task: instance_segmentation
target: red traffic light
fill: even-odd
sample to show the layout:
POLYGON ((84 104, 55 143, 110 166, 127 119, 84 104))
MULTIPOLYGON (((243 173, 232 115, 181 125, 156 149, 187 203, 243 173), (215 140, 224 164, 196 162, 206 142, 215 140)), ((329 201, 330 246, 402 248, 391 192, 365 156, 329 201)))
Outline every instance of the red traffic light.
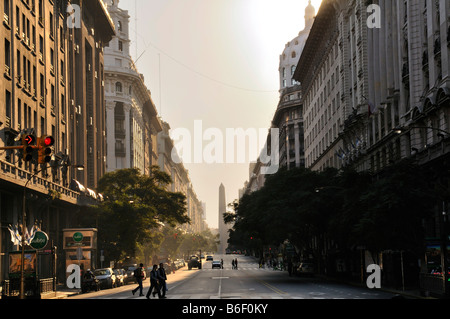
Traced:
POLYGON ((46 137, 44 140, 44 145, 47 147, 53 146, 54 142, 54 138, 52 137, 46 137))

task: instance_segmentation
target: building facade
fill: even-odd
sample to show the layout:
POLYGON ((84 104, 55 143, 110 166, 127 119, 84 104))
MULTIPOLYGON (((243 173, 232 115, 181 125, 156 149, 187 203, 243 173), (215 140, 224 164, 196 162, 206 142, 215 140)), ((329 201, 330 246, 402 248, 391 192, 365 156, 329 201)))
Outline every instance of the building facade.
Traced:
MULTIPOLYGON (((105 123, 104 119, 105 105, 103 91, 103 46, 110 41, 114 32, 114 27, 102 1, 25 1, 5 0, 0 5, 4 14, 0 33, 4 66, 4 75, 0 81, 0 99, 5 102, 0 104, 0 147, 19 145, 18 137, 24 133, 40 136, 49 135, 55 138, 53 162, 54 167, 42 166, 34 162, 24 162, 18 151, 2 151, 0 155, 0 229, 0 280, 6 279, 8 275, 8 253, 20 249, 11 242, 8 226, 21 224, 24 188, 27 181, 25 213, 27 229, 36 224, 48 234, 51 245, 62 248, 62 229, 76 225, 77 214, 89 200, 98 199, 94 190, 98 180, 105 171, 105 123), (72 165, 84 165, 84 171, 77 170, 72 165), (68 23, 69 16, 75 19, 75 24, 68 23), (81 10, 70 11, 70 4, 81 10)), ((63 250, 58 249, 58 274, 60 281, 65 278, 63 250)), ((47 277, 49 269, 43 266, 41 275, 47 277)))
MULTIPOLYGON (((441 0, 414 1, 371 1, 375 6, 372 17, 366 1, 331 1, 323 0, 294 75, 295 79, 302 83, 302 94, 305 126, 306 166, 314 170, 321 170, 327 167, 352 167, 359 171, 369 171, 375 174, 381 173, 386 167, 403 159, 413 159, 418 164, 433 168, 438 176, 449 167, 450 124, 449 119, 450 97, 449 93, 450 53, 450 2, 441 0)), ((424 245, 427 249, 421 261, 420 287, 424 289, 440 290, 445 284, 432 285, 440 278, 429 278, 426 266, 432 263, 447 267, 449 259, 442 247, 446 247, 446 218, 449 208, 449 199, 443 194, 448 192, 448 178, 444 175, 436 179, 446 189, 435 207, 435 215, 423 221, 426 239, 424 245)), ((386 274, 398 265, 399 252, 383 252, 386 274)))
POLYGON ((304 128, 305 154, 305 166, 314 170, 321 170, 327 167, 341 168, 345 159, 350 157, 356 152, 360 152, 367 142, 367 134, 366 128, 368 113, 367 101, 368 89, 367 52, 365 48, 367 39, 366 12, 364 1, 323 1, 296 69, 294 78, 302 84, 302 93, 304 128), (362 119, 362 127, 354 124, 355 119, 362 119))
POLYGON ((108 11, 116 28, 116 35, 105 49, 105 87, 107 134, 107 172, 131 167, 140 169, 142 174, 150 175, 152 165, 157 165, 157 134, 163 129, 150 93, 145 84, 143 75, 139 73, 130 55, 129 20, 128 12, 119 8, 119 1, 110 1, 107 4, 108 11))
POLYGON ((279 68, 280 78, 280 100, 272 121, 272 127, 279 129, 279 155, 280 153, 279 163, 280 167, 305 167, 304 148, 304 144, 303 111, 301 85, 294 77, 296 68, 312 26, 314 22, 315 10, 310 0, 305 10, 305 28, 299 32, 298 36, 287 43, 283 52, 280 56, 280 64, 279 68))
POLYGON ((174 149, 174 142, 170 136, 170 125, 166 122, 162 121, 163 130, 157 135, 158 155, 158 165, 160 170, 167 173, 172 178, 172 183, 168 186, 168 190, 172 192, 181 192, 186 196, 187 210, 187 214, 191 221, 191 224, 185 224, 180 227, 183 231, 190 233, 199 233, 205 229, 205 224, 206 212, 204 211, 202 202, 199 200, 195 191, 188 172, 183 163, 178 160, 178 157, 174 162, 174 154, 176 154, 176 149, 174 149))

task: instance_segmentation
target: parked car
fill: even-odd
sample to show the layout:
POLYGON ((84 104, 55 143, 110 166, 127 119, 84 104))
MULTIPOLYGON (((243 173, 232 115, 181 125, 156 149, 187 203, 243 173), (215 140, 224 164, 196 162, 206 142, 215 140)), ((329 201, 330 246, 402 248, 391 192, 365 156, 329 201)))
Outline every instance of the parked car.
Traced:
POLYGON ((310 263, 300 263, 300 264, 297 270, 297 273, 301 275, 307 275, 311 276, 314 275, 314 264, 310 263))
POLYGON ((122 272, 122 269, 113 269, 113 271, 116 277, 116 286, 119 287, 124 285, 124 276, 122 272))
POLYGON ((213 261, 212 264, 212 269, 217 268, 221 269, 222 268, 221 263, 220 261, 213 261))
POLYGON ((103 269, 98 269, 94 271, 94 273, 95 277, 99 280, 100 286, 106 288, 114 288, 117 286, 116 283, 116 276, 113 271, 112 268, 101 268, 103 269))

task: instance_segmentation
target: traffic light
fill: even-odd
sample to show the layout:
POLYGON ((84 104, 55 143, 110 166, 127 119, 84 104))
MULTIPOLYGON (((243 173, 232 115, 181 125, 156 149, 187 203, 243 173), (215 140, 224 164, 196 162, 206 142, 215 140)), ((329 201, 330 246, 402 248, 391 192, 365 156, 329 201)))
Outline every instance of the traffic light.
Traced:
POLYGON ((50 162, 52 157, 51 156, 52 150, 51 148, 54 144, 54 138, 50 136, 43 136, 38 139, 38 148, 39 146, 38 155, 38 163, 41 164, 49 163, 50 162))
POLYGON ((32 135, 23 135, 22 137, 23 155, 23 159, 25 162, 29 162, 30 161, 33 159, 33 152, 35 147, 36 141, 36 137, 32 135))

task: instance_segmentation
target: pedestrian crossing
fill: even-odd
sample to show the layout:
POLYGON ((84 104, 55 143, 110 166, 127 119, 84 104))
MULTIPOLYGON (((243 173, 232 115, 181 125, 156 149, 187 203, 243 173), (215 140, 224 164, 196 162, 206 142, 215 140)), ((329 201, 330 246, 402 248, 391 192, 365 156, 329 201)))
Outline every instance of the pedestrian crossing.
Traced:
MULTIPOLYGON (((238 264, 238 269, 234 269, 230 266, 224 266, 223 270, 253 270, 270 271, 280 271, 279 269, 275 270, 271 267, 263 266, 265 267, 259 267, 259 263, 244 263, 239 265, 238 264)), ((210 265, 207 264, 203 265, 203 266, 201 270, 204 271, 217 271, 221 269, 216 268, 212 269, 210 265)))

